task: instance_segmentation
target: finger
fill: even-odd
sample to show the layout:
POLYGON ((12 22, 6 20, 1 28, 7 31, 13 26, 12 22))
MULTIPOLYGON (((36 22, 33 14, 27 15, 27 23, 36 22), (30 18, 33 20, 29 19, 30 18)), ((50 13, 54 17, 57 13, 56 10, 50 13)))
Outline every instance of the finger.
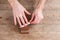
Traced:
POLYGON ((39 19, 38 20, 36 16, 34 20, 34 21, 31 22, 31 24, 36 24, 39 19))
POLYGON ((31 13, 26 10, 24 11, 29 15, 31 15, 31 13))
POLYGON ((24 17, 26 23, 29 24, 30 24, 27 19, 24 13, 23 17, 24 17))
POLYGON ((38 20, 37 22, 35 21, 30 24, 38 24, 39 22, 38 20))
POLYGON ((41 20, 41 19, 36 16, 35 20, 32 22, 30 23, 33 24, 39 24, 41 20))
POLYGON ((24 21, 23 17, 20 17, 21 21, 23 24, 24 25, 25 25, 25 21, 24 21))
POLYGON ((19 18, 17 16, 17 18, 20 28, 24 27, 24 25, 22 25, 19 18))
POLYGON ((17 21, 15 15, 14 16, 14 24, 17 25, 17 21))
POLYGON ((31 19, 30 22, 32 22, 34 18, 34 14, 33 14, 31 19))
POLYGON ((13 11, 13 12, 14 24, 17 25, 17 22, 14 10, 13 11))

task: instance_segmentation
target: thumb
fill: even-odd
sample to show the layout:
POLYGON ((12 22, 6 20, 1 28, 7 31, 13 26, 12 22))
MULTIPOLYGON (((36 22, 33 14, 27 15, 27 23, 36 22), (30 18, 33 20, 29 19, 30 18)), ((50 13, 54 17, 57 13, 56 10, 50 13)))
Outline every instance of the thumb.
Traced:
POLYGON ((29 15, 31 15, 31 13, 26 10, 24 11, 29 15))
POLYGON ((30 21, 31 23, 34 19, 35 15, 33 14, 30 21))

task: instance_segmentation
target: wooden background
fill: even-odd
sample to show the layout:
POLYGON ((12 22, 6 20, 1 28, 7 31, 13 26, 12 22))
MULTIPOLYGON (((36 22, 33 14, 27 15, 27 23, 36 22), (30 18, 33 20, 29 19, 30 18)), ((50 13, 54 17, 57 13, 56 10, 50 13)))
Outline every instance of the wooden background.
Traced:
MULTIPOLYGON (((44 16, 45 17, 44 20, 42 20, 40 24, 37 25, 30 25, 30 30, 29 30, 30 34, 25 34, 25 35, 24 34, 21 34, 19 33, 19 30, 17 26, 14 26, 14 24, 13 24, 13 15, 12 14, 11 6, 9 4, 7 0, 0 0, 0 40, 60 40, 60 0, 48 0, 46 1, 45 7, 43 11, 44 16)), ((32 6, 34 2, 32 0, 28 0, 28 2, 27 2, 27 0, 22 0, 20 1, 23 6, 32 11, 34 11, 32 10, 33 7, 32 6), (28 4, 28 3, 30 3, 28 4), (28 6, 29 5, 29 6, 28 6)))

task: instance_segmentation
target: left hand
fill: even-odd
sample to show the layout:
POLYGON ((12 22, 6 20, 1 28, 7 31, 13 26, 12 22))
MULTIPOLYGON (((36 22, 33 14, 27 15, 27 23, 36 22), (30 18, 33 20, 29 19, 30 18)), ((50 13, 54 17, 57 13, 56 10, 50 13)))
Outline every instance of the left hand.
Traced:
POLYGON ((33 12, 31 20, 30 19, 31 24, 39 24, 42 19, 44 18, 42 12, 42 10, 40 9, 35 9, 37 10, 33 10, 35 11, 33 12))

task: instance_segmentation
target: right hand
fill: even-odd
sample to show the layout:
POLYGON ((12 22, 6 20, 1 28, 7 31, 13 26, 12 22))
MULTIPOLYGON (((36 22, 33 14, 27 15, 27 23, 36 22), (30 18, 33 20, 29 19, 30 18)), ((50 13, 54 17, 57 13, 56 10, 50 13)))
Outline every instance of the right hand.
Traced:
POLYGON ((40 22, 44 17, 42 13, 42 9, 36 8, 38 9, 35 9, 32 15, 31 21, 30 19, 31 24, 39 24, 40 22))
POLYGON ((27 13, 29 15, 31 14, 19 2, 15 3, 15 5, 12 6, 12 9, 13 9, 14 24, 15 23, 15 25, 17 25, 17 20, 20 26, 20 28, 27 26, 28 24, 30 24, 30 22, 28 22, 27 18, 26 18, 25 13, 27 13), (21 23, 21 22, 23 22, 21 23), (23 24, 22 24, 23 23, 23 24))

